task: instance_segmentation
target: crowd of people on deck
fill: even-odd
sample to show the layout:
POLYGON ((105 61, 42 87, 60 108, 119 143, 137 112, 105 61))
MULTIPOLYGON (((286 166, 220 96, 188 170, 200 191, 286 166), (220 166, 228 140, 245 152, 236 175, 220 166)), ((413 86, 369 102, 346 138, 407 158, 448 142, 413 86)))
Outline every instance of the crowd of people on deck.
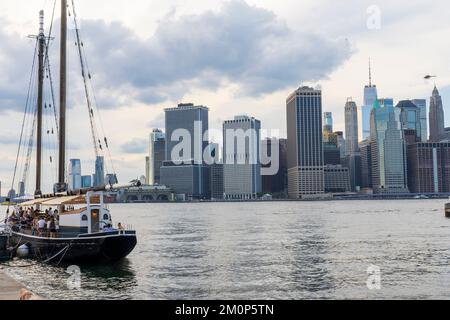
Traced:
MULTIPOLYGON (((12 226, 18 226, 22 229, 31 230, 31 234, 35 236, 53 238, 58 238, 60 227, 59 222, 60 218, 58 210, 50 208, 43 211, 30 207, 26 208, 18 207, 13 209, 12 213, 7 218, 4 222, 12 226)), ((124 232, 126 228, 119 222, 116 229, 112 224, 105 224, 102 230, 104 232, 113 232, 117 231, 124 232)))
POLYGON ((32 235, 49 237, 52 238, 57 238, 59 230, 59 213, 57 209, 53 210, 52 208, 46 209, 43 213, 39 210, 32 207, 26 208, 20 207, 13 209, 12 213, 7 219, 6 223, 10 225, 20 226, 23 229, 28 229, 32 231, 32 235))

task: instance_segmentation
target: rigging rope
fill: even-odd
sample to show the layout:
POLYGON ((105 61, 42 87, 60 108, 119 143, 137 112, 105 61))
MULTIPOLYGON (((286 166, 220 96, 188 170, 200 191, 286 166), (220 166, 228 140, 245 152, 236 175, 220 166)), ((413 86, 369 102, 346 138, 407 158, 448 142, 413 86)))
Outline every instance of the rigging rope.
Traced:
POLYGON ((81 48, 82 46, 80 38, 80 31, 79 33, 77 18, 75 8, 74 1, 72 0, 72 5, 74 24, 75 28, 76 45, 77 45, 80 62, 81 70, 84 86, 86 99, 91 127, 91 131, 93 142, 96 157, 100 156, 99 155, 99 148, 101 151, 101 144, 97 144, 98 139, 98 135, 97 135, 94 117, 87 81, 86 71, 84 59, 81 48))
POLYGON ((54 90, 53 81, 48 53, 50 45, 50 41, 52 40, 52 34, 54 21, 56 4, 56 0, 54 2, 52 15, 51 22, 47 39, 47 41, 45 53, 45 64, 48 74, 50 85, 51 95, 53 108, 56 126, 57 136, 59 131, 59 126, 57 118, 57 114, 56 107, 54 90))
MULTIPOLYGON (((17 169, 21 150, 24 132, 26 119, 28 111, 29 105, 30 99, 29 101, 32 86, 33 84, 33 76, 35 73, 36 58, 37 58, 38 41, 36 41, 35 48, 33 56, 33 60, 30 78, 28 87, 27 100, 26 98, 25 110, 23 118, 21 131, 18 149, 15 164, 13 176, 11 186, 11 190, 13 190, 17 173, 17 169)), ((8 217, 9 211, 11 204, 12 200, 10 197, 6 213, 6 220, 8 217)))
MULTIPOLYGON (((83 80, 85 88, 85 92, 88 105, 88 109, 91 125, 91 129, 95 152, 97 156, 107 150, 107 158, 108 158, 112 168, 114 176, 117 177, 109 146, 108 140, 106 136, 100 111, 99 113, 97 100, 92 80, 92 75, 90 71, 84 44, 81 38, 81 34, 78 25, 78 20, 75 8, 75 1, 72 0, 72 7, 75 30, 75 37, 79 55, 83 80), (100 140, 95 118, 94 111, 97 113, 104 141, 100 140), (91 100, 91 93, 93 98, 93 104, 91 100)), ((105 162, 106 171, 108 172, 108 162, 105 162)))

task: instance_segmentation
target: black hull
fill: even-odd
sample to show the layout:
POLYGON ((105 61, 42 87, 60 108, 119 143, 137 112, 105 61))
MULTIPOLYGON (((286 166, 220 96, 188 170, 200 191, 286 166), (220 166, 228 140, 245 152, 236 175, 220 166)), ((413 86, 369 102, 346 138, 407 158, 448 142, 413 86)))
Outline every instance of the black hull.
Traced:
POLYGON ((104 234, 85 235, 77 238, 60 238, 56 239, 31 236, 20 232, 12 232, 10 239, 10 245, 17 248, 23 245, 27 245, 29 249, 29 258, 48 263, 88 263, 115 262, 124 258, 130 254, 136 246, 137 242, 136 234, 133 232, 121 233, 117 232, 104 234))

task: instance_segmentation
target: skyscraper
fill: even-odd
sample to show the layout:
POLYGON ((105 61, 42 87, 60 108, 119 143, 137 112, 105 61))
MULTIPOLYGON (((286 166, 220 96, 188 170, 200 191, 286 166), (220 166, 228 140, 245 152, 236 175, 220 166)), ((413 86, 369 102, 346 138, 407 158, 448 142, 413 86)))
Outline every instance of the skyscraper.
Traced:
POLYGON ((361 157, 361 188, 366 189, 371 189, 373 188, 372 179, 372 160, 371 141, 369 140, 363 140, 359 145, 361 157))
POLYGON ((323 143, 324 153, 324 164, 327 165, 340 165, 341 163, 341 151, 337 144, 337 143, 332 140, 323 143))
POLYGON ((161 181, 160 183, 173 189, 176 194, 184 195, 189 198, 201 199, 210 197, 210 187, 209 168, 205 163, 203 157, 203 153, 209 144, 207 134, 209 126, 208 118, 209 110, 206 106, 195 106, 191 103, 187 104, 180 104, 175 108, 169 108, 165 110, 166 136, 165 161, 160 169, 161 181), (186 148, 180 148, 180 144, 186 145, 186 148), (183 135, 189 135, 189 137, 183 137, 183 135))
POLYGON ((345 106, 345 129, 346 151, 346 155, 354 155, 359 153, 359 148, 358 141, 359 143, 358 134, 358 113, 356 103, 349 99, 345 106))
POLYGON ((162 166, 165 159, 165 155, 166 139, 165 134, 159 129, 154 129, 150 135, 149 148, 149 153, 146 172, 147 183, 150 185, 160 184, 160 169, 162 166))
POLYGON ((207 137, 204 137, 209 128, 209 122, 208 118, 209 114, 209 109, 204 106, 195 106, 191 103, 186 104, 180 104, 175 108, 169 108, 165 110, 166 142, 166 150, 165 161, 195 161, 198 163, 202 163, 203 152, 209 144, 207 137), (176 133, 181 133, 182 130, 190 134, 191 138, 191 143, 190 150, 184 150, 185 153, 180 155, 178 154, 172 158, 172 152, 179 143, 181 138, 176 137, 176 133))
POLYGON ((430 99, 429 124, 430 130, 430 142, 440 142, 445 136, 444 112, 443 107, 442 99, 436 86, 435 85, 432 95, 430 99))
POLYGON ((362 109, 361 115, 362 119, 362 140, 370 138, 371 132, 371 112, 373 108, 374 104, 378 98, 377 86, 372 84, 372 73, 370 61, 369 62, 369 84, 365 86, 364 91, 364 104, 361 109, 362 109))
POLYGON ((101 187, 105 186, 105 176, 104 161, 104 157, 102 156, 97 156, 96 159, 95 164, 94 183, 94 187, 101 187))
POLYGON ((21 197, 25 195, 25 183, 22 181, 20 181, 19 184, 19 189, 18 187, 19 193, 19 197, 21 197))
POLYGON ((337 131, 335 132, 336 136, 337 145, 340 151, 340 156, 342 159, 345 155, 346 149, 346 141, 344 135, 345 134, 341 131, 337 131))
POLYGON ((333 131, 333 117, 331 112, 326 112, 324 113, 323 126, 323 131, 326 132, 332 133, 333 131))
POLYGON ((71 159, 69 162, 69 190, 72 191, 80 190, 82 188, 81 173, 81 160, 79 159, 71 159))
POLYGON ((403 131, 400 124, 399 117, 399 110, 393 107, 393 99, 382 99, 375 103, 371 118, 371 132, 372 170, 373 188, 375 193, 399 193, 408 192, 407 183, 407 175, 406 150, 403 131))
POLYGON ((92 186, 92 177, 89 175, 85 175, 87 176, 82 176, 82 187, 83 189, 87 188, 91 188, 92 186))
POLYGON ((450 143, 446 142, 444 143, 416 143, 408 146, 408 181, 411 192, 416 193, 439 193, 450 192, 450 143))
POLYGON ((427 101, 424 99, 415 99, 410 101, 419 108, 420 112, 420 122, 421 132, 420 136, 421 138, 421 142, 427 142, 428 140, 428 124, 427 105, 427 101))
POLYGON ((224 166, 220 158, 220 148, 219 144, 215 143, 211 143, 207 149, 210 154, 211 159, 214 159, 214 163, 210 167, 210 181, 211 195, 211 199, 216 200, 220 200, 224 198, 224 166))
POLYGON ((263 164, 262 167, 264 168, 268 168, 275 164, 272 163, 274 161, 278 161, 278 172, 274 175, 262 175, 262 192, 272 194, 276 193, 281 194, 285 194, 287 190, 287 139, 267 139, 262 141, 262 154, 266 155, 272 159, 272 162, 268 164, 263 164), (275 145, 278 145, 278 159, 273 159, 275 152, 275 145))
POLYGON ((309 87, 301 87, 291 94, 287 99, 287 122, 288 144, 288 189, 289 197, 294 198, 300 198, 304 195, 317 194, 324 193, 324 170, 323 147, 322 122, 322 92, 309 87))
POLYGON ((421 111, 412 101, 408 100, 403 100, 398 103, 396 107, 400 110, 400 121, 402 130, 415 130, 416 141, 418 142, 422 141, 422 131, 421 124, 422 126, 421 115, 421 111))
POLYGON ((325 191, 328 193, 342 193, 351 191, 351 185, 349 173, 349 169, 340 165, 326 165, 324 169, 325 185, 325 191))
POLYGON ((226 120, 223 125, 224 149, 224 191, 226 199, 256 199, 258 194, 262 192, 261 170, 260 151, 260 138, 261 122, 253 117, 245 116, 237 116, 232 120, 226 120), (239 142, 242 142, 241 147, 239 142))

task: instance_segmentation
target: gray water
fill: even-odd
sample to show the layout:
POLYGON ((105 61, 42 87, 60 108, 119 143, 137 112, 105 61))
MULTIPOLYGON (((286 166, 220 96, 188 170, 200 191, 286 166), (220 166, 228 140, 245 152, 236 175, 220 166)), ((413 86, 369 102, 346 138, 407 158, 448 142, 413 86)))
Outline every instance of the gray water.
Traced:
POLYGON ((50 299, 411 299, 450 298, 450 219, 444 218, 444 200, 406 200, 400 201, 279 202, 255 203, 216 203, 111 205, 114 221, 132 225, 138 231, 138 245, 133 253, 119 264, 107 266, 81 266, 81 289, 69 289, 66 282, 70 276, 63 267, 40 265, 24 267, 30 261, 14 261, 11 266, 0 267, 34 291, 50 299), (381 269, 381 290, 369 290, 367 286, 367 268, 373 264, 381 269))

